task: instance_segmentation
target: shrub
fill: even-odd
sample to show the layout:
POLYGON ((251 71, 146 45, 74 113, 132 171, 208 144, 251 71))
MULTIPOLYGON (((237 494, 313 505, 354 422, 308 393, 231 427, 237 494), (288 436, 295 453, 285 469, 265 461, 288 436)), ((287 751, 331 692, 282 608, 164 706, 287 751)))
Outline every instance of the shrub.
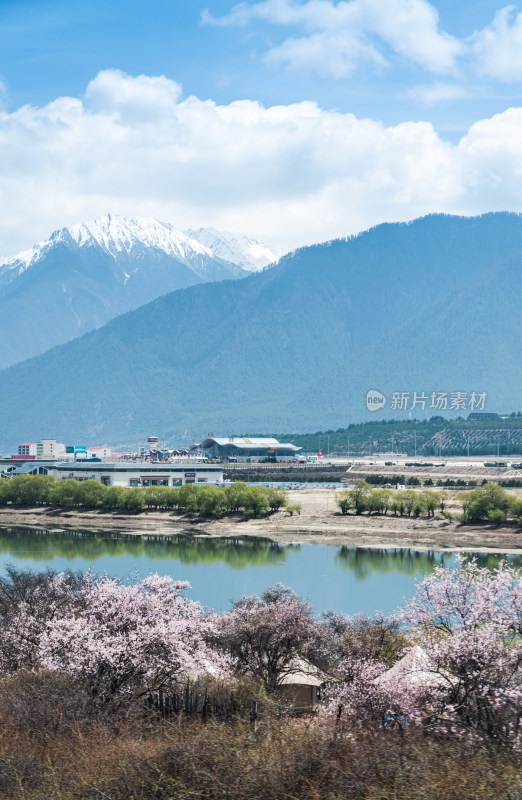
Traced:
POLYGON ((77 499, 79 504, 88 508, 93 508, 101 506, 103 502, 103 500, 108 488, 98 481, 93 479, 90 479, 79 483, 79 490, 77 494, 77 499))
POLYGON ((112 509, 123 508, 123 499, 126 491, 123 487, 115 486, 109 486, 106 491, 100 502, 100 507, 107 509, 112 509))
POLYGON ((260 487, 247 487, 245 494, 244 507, 246 513, 251 514, 255 517, 268 512, 269 504, 266 492, 260 487))
POLYGON ((493 524, 497 526, 505 523, 506 519, 506 514, 502 510, 498 509, 493 509, 488 512, 488 521, 493 524))
POLYGON ((138 511, 142 510, 145 504, 145 500, 143 490, 139 488, 131 488, 126 490, 125 490, 122 496, 124 509, 130 511, 138 511))
POLYGON ((274 512, 287 505, 288 501, 288 495, 286 491, 281 489, 268 488, 266 492, 270 509, 270 511, 274 512))
POLYGON ((500 510, 504 515, 504 521, 509 510, 512 500, 510 495, 501 487, 496 484, 491 483, 487 483, 482 486, 467 492, 461 492, 457 497, 462 501, 464 513, 470 521, 490 520, 490 512, 500 510))
POLYGON ((244 509, 248 488, 247 484, 241 481, 236 481, 224 489, 227 508, 228 511, 233 512, 237 512, 244 509))
POLYGON ((201 513, 208 515, 218 516, 226 512, 226 498, 222 489, 212 486, 206 486, 202 487, 198 487, 196 496, 197 506, 197 510, 201 513))
POLYGON ((55 482, 52 486, 50 494, 50 501, 52 504, 64 507, 74 507, 79 505, 81 501, 81 483, 73 479, 63 479, 55 482))
POLYGON ((354 504, 352 496, 351 491, 346 489, 336 493, 335 497, 335 501, 344 516, 349 510, 354 507, 354 504))
POLYGON ((514 496, 510 496, 508 501, 509 507, 509 512, 514 518, 518 518, 522 516, 522 500, 514 496))
POLYGON ((149 486, 144 491, 144 496, 146 507, 159 508, 166 508, 170 506, 171 502, 171 494, 172 490, 167 486, 149 486))
POLYGON ((285 509, 292 517, 294 513, 300 514, 302 509, 302 505, 300 504, 295 504, 291 505, 286 505, 285 509))

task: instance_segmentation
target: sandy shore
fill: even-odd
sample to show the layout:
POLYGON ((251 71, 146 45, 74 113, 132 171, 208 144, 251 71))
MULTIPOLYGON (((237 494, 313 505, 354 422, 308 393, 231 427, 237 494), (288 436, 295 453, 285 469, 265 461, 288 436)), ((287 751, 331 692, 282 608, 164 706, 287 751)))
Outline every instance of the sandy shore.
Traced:
POLYGON ((52 509, 46 507, 24 508, 0 507, 0 525, 55 530, 77 529, 143 535, 166 535, 187 534, 218 537, 266 537, 282 543, 313 543, 380 548, 390 547, 416 549, 491 551, 522 554, 522 531, 514 527, 494 528, 490 525, 468 526, 453 522, 449 523, 441 517, 412 519, 391 516, 343 515, 339 513, 334 500, 335 491, 326 489, 298 489, 289 492, 290 502, 302 504, 302 514, 291 516, 284 512, 278 512, 266 518, 252 519, 238 515, 221 519, 211 519, 166 512, 143 512, 136 514, 112 512, 52 509))

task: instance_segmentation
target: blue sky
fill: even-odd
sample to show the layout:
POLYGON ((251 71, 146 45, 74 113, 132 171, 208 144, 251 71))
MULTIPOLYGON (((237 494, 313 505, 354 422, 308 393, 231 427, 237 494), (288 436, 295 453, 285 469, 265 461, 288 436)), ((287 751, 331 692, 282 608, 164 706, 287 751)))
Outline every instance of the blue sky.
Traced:
POLYGON ((518 8, 489 0, 454 2, 447 0, 263 0, 235 5, 227 0, 180 2, 174 0, 65 2, 58 0, 0 0, 0 142, 0 254, 24 248, 58 227, 107 212, 157 216, 184 227, 210 224, 256 235, 274 244, 288 247, 354 232, 379 221, 410 218, 433 210, 467 214, 499 209, 522 210, 522 97, 522 17, 518 8))
MULTIPOLYGON (((392 124, 408 119, 430 119, 441 130, 450 130, 455 137, 479 117, 501 111, 521 98, 522 80, 494 80, 468 69, 461 75, 433 72, 407 58, 400 57, 381 41, 381 50, 388 62, 386 66, 362 62, 351 74, 335 77, 285 65, 266 64, 266 53, 302 31, 297 24, 279 25, 267 20, 255 19, 249 24, 211 25, 201 22, 205 9, 219 21, 235 6, 227 0, 210 0, 209 4, 171 0, 88 2, 36 0, 5 0, 1 3, 2 57, 0 72, 7 87, 5 103, 10 110, 26 103, 44 105, 60 95, 80 96, 91 79, 102 69, 115 68, 130 74, 164 75, 182 84, 185 93, 225 103, 242 98, 256 99, 267 105, 315 99, 324 108, 334 108, 379 119, 392 124), (463 95, 440 102, 421 102, 416 88, 439 83, 460 88, 463 95)), ((462 41, 488 26, 502 5, 496 0, 451 2, 445 0, 432 4, 438 11, 441 29, 462 41)))

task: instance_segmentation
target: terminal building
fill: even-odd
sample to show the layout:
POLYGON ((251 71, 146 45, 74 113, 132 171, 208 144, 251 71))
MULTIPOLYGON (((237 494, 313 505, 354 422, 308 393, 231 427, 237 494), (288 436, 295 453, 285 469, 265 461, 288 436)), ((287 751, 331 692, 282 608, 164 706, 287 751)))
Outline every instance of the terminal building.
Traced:
POLYGON ((274 438, 252 438, 231 436, 222 438, 212 437, 204 439, 201 443, 192 445, 193 450, 197 449, 203 451, 211 460, 253 463, 295 461, 303 448, 298 447, 289 443, 281 443, 274 438))
POLYGON ((54 463, 28 463, 10 473, 10 477, 22 474, 41 474, 52 475, 58 479, 75 479, 81 481, 92 479, 96 480, 107 486, 134 487, 161 486, 179 486, 187 484, 211 484, 223 482, 223 469, 219 465, 200 463, 102 463, 74 462, 70 461, 54 463))

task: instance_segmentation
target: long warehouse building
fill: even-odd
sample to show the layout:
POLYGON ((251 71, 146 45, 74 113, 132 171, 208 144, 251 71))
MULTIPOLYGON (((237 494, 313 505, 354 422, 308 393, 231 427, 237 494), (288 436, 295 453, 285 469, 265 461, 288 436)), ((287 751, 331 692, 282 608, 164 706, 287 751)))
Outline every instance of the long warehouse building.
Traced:
POLYGON ((223 468, 218 465, 199 463, 93 463, 68 461, 56 463, 29 463, 10 473, 11 477, 22 474, 43 474, 52 475, 59 479, 73 478, 80 481, 95 479, 108 486, 133 487, 160 486, 176 486, 188 484, 223 483, 223 468))

